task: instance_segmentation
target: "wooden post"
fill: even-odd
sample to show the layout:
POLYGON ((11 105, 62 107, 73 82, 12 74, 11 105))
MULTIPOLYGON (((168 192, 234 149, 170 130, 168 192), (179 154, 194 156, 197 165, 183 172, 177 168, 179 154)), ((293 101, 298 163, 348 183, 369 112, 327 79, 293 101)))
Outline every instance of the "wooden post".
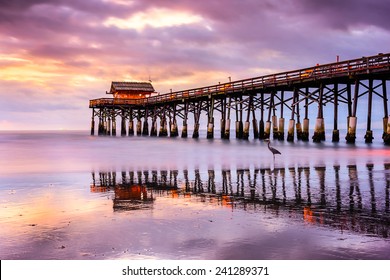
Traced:
POLYGON ((259 138, 260 140, 265 139, 264 134, 264 94, 262 91, 261 95, 260 110, 259 133, 259 138))
POLYGON ((384 109, 383 128, 383 133, 382 137, 385 144, 390 144, 390 123, 388 111, 387 89, 386 84, 386 82, 385 78, 382 82, 383 101, 384 109))
POLYGON ((94 107, 92 110, 91 128, 91 133, 92 137, 94 135, 95 127, 94 115, 95 111, 94 113, 94 107))
POLYGON ((353 108, 352 115, 349 119, 348 124, 348 130, 347 134, 345 138, 347 143, 355 143, 356 137, 356 130, 357 120, 356 116, 357 106, 359 94, 359 84, 360 84, 359 80, 356 80, 355 83, 354 93, 353 104, 353 108))
POLYGON ((297 91, 295 88, 294 90, 292 104, 291 115, 291 119, 290 117, 289 123, 287 139, 288 142, 293 142, 294 140, 294 135, 295 121, 294 117, 295 111, 295 103, 297 99, 297 91))
POLYGON ((368 99, 368 105, 367 124, 367 129, 366 133, 364 137, 365 139, 365 143, 372 143, 373 138, 374 139, 372 130, 371 129, 371 124, 372 110, 372 106, 373 88, 373 80, 371 77, 369 80, 368 99))
POLYGON ((338 93, 339 95, 338 89, 338 85, 336 82, 334 85, 334 127, 332 135, 332 142, 339 142, 340 138, 339 139, 338 121, 338 93))
POLYGON ((148 109, 146 109, 144 119, 144 123, 142 131, 142 135, 147 136, 149 135, 149 131, 148 118, 148 109))
POLYGON ((200 115, 202 103, 202 101, 199 101, 197 105, 194 110, 194 128, 192 138, 196 138, 195 139, 199 138, 199 127, 200 115))
POLYGON ((129 123, 128 136, 133 136, 134 134, 134 130, 133 115, 133 110, 134 109, 130 108, 129 115, 129 123))
POLYGON ((321 84, 319 90, 318 110, 317 118, 316 120, 313 137, 312 136, 313 142, 314 142, 318 143, 325 139, 324 119, 323 118, 323 92, 324 88, 323 84, 321 84))
POLYGON ((236 110, 236 138, 238 139, 242 139, 243 137, 243 130, 242 113, 242 95, 239 102, 237 102, 237 97, 236 100, 236 106, 235 104, 236 110), (239 104, 239 109, 238 107, 239 104))
POLYGON ((112 130, 112 136, 116 136, 116 114, 114 109, 113 108, 111 117, 112 119, 112 127, 111 132, 112 130))
POLYGON ((184 111, 183 124, 181 138, 187 138, 188 136, 188 126, 187 122, 188 116, 188 103, 185 103, 184 106, 184 111))
POLYGON ((231 101, 231 97, 229 97, 229 105, 227 106, 226 121, 224 131, 224 139, 229 139, 230 137, 230 121, 231 123, 230 117, 231 101))
POLYGON ((249 134, 250 124, 249 120, 250 120, 251 109, 253 101, 253 97, 254 96, 250 95, 247 109, 247 116, 243 131, 243 138, 244 140, 248 140, 249 138, 249 134))
POLYGON ((211 97, 211 101, 209 102, 208 111, 208 118, 207 135, 207 139, 213 139, 214 137, 214 119, 213 115, 214 107, 214 97, 211 97))
POLYGON ((284 141, 284 127, 285 123, 284 114, 284 92, 282 89, 281 93, 281 97, 280 114, 279 123, 278 136, 278 140, 284 141))
POLYGON ((121 136, 126 136, 126 121, 125 110, 122 110, 121 113, 121 136))
POLYGON ((306 87, 305 96, 305 116, 303 120, 303 129, 301 139, 303 141, 309 141, 309 121, 308 114, 309 106, 308 99, 309 93, 309 89, 310 88, 306 87))

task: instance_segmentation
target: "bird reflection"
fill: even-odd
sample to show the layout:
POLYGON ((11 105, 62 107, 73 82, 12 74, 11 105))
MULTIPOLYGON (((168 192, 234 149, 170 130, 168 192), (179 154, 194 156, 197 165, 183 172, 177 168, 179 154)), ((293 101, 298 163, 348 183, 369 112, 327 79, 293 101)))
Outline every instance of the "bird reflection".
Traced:
POLYGON ((356 165, 326 167, 322 166, 314 167, 298 167, 280 168, 273 170, 269 168, 254 169, 218 170, 209 169, 206 173, 199 170, 138 170, 115 172, 92 172, 91 193, 110 193, 113 200, 113 211, 124 211, 147 210, 152 209, 156 199, 162 198, 179 199, 187 199, 189 203, 205 203, 222 207, 227 207, 234 211, 249 211, 260 214, 264 211, 272 213, 277 217, 285 217, 305 223, 336 228, 342 231, 348 230, 364 234, 373 234, 384 237, 389 236, 390 224, 390 164, 385 164, 383 172, 379 172, 373 164, 369 164, 361 170, 356 165))

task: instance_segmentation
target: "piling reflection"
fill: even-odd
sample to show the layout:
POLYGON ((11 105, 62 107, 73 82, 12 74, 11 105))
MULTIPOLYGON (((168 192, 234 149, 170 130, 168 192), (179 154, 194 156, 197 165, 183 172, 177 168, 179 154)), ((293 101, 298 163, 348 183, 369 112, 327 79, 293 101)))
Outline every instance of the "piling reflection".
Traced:
POLYGON ((356 233, 365 234, 388 238, 390 229, 390 164, 380 166, 369 164, 359 168, 355 165, 326 167, 322 166, 314 167, 299 167, 266 169, 209 170, 205 172, 198 170, 146 170, 115 172, 92 172, 91 192, 105 192, 112 193, 114 211, 130 211, 144 209, 152 209, 154 201, 159 198, 188 199, 190 203, 205 203, 219 207, 227 207, 234 211, 250 211, 260 214, 266 212, 276 216, 294 220, 295 222, 317 226, 324 226, 343 231, 352 231, 356 233))

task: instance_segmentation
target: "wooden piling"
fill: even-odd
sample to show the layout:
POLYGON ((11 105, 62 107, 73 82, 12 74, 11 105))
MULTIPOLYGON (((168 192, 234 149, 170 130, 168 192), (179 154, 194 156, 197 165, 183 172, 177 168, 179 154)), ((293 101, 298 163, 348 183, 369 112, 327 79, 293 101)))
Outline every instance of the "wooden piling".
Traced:
POLYGON ((347 143, 355 143, 356 137, 356 133, 357 117, 356 119, 357 106, 359 95, 359 87, 360 83, 357 79, 355 82, 354 92, 353 105, 352 110, 352 114, 349 118, 348 125, 348 129, 347 134, 345 138, 347 143))
POLYGON ((321 84, 319 88, 319 92, 318 109, 317 117, 315 125, 313 137, 312 136, 313 142, 314 142, 318 143, 325 139, 325 131, 323 115, 323 94, 324 86, 321 84))
POLYGON ((213 139, 214 137, 214 119, 213 115, 214 111, 214 102, 215 102, 214 98, 210 98, 212 99, 208 102, 208 117, 207 134, 207 139, 213 139))
POLYGON ((338 123, 338 96, 339 94, 338 89, 338 85, 336 82, 334 85, 334 93, 333 91, 334 97, 334 101, 333 99, 334 107, 334 126, 332 136, 332 142, 339 142, 340 138, 339 136, 338 123))
POLYGON ((91 127, 90 135, 92 136, 94 135, 95 127, 95 122, 94 120, 95 112, 93 108, 92 112, 91 127))
POLYGON ((365 139, 365 143, 372 143, 373 138, 374 139, 372 130, 371 129, 371 124, 372 110, 372 106, 373 88, 373 79, 369 79, 368 99, 368 104, 367 123, 367 129, 366 133, 364 137, 365 139))

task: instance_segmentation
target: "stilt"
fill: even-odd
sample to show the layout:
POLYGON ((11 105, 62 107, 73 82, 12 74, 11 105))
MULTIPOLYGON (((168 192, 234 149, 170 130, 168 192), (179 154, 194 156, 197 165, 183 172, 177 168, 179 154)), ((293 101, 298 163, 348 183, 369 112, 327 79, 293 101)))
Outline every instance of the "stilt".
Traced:
POLYGON ((372 110, 372 106, 373 88, 373 80, 369 78, 368 100, 368 105, 367 124, 367 129, 364 139, 365 137, 365 143, 372 143, 373 138, 374 139, 372 130, 371 129, 371 124, 372 110))
POLYGON ((221 139, 224 139, 225 132, 226 114, 226 97, 225 99, 221 99, 221 112, 220 129, 220 135, 221 139))
POLYGON ((121 113, 121 136, 126 136, 126 121, 125 110, 122 110, 121 113))
POLYGON ((246 121, 244 125, 243 134, 243 138, 244 140, 248 140, 249 138, 250 123, 249 121, 250 119, 251 109, 253 101, 253 96, 251 95, 250 94, 249 99, 247 111, 247 116, 246 121))
POLYGON ((278 122, 277 116, 274 114, 272 117, 272 125, 273 139, 279 139, 279 135, 278 122))
POLYGON ((287 140, 289 142, 293 142, 294 140, 294 135, 295 121, 292 117, 289 121, 288 131, 287 140))
POLYGON ((296 130, 297 140, 302 140, 302 126, 300 122, 300 109, 299 105, 300 103, 298 102, 299 98, 299 94, 298 89, 295 89, 296 93, 295 92, 296 100, 296 107, 295 105, 297 121, 296 126, 296 130))
POLYGON ((240 97, 240 101, 238 102, 236 97, 236 100, 236 134, 236 138, 238 139, 242 139, 243 137, 243 130, 242 113, 242 97, 240 97), (238 104, 240 108, 238 110, 238 104))
POLYGON ((325 131, 323 115, 323 90, 324 88, 322 84, 321 83, 319 90, 318 110, 318 112, 314 130, 314 134, 312 138, 314 143, 315 142, 318 143, 325 139, 325 131))
POLYGON ((196 138, 195 139, 199 138, 199 131, 200 123, 199 125, 200 120, 200 116, 202 105, 202 101, 199 101, 197 105, 194 110, 194 128, 192 138, 196 138))
POLYGON ((111 123, 112 127, 111 132, 112 132, 112 136, 116 136, 116 119, 115 112, 113 109, 112 114, 112 125, 111 123))
POLYGON ((141 136, 142 134, 142 123, 140 118, 137 119, 136 128, 136 132, 137 136, 141 136))
POLYGON ((383 133, 382 137, 385 144, 390 144, 390 123, 388 111, 388 107, 387 92, 386 80, 382 80, 382 84, 383 100, 384 109, 383 128, 383 133))
POLYGON ((160 126, 159 135, 157 136, 162 137, 166 137, 168 135, 167 126, 165 111, 164 111, 163 115, 160 118, 160 126))
POLYGON ((281 117, 280 119, 279 117, 279 121, 278 136, 278 140, 283 141, 284 139, 284 133, 285 119, 281 117))
POLYGON ((185 103, 184 106, 184 111, 183 124, 181 138, 187 138, 188 136, 188 126, 187 122, 188 116, 188 103, 185 103))
POLYGON ((147 113, 146 113, 143 126, 142 133, 143 136, 148 136, 149 134, 149 129, 148 120, 147 113))
POLYGON ((296 101, 298 98, 297 94, 297 90, 295 88, 294 91, 292 103, 291 117, 289 121, 289 125, 288 129, 287 140, 289 142, 293 142, 294 140, 295 119, 294 121, 295 108, 296 104, 295 106, 296 101))
POLYGON ((170 137, 177 137, 178 135, 178 129, 176 117, 176 104, 174 104, 173 107, 173 114, 170 125, 170 137))
POLYGON ((182 129, 181 138, 187 138, 188 136, 188 128, 187 121, 185 120, 183 120, 183 125, 182 129))
POLYGON ((332 135, 332 142, 339 142, 340 138, 339 136, 338 123, 338 96, 339 94, 338 89, 338 85, 336 82, 334 85, 334 127, 332 135))
POLYGON ((261 93, 260 109, 260 113, 259 130, 259 138, 260 140, 265 139, 264 134, 264 93, 261 93))
POLYGON ((224 139, 229 139, 230 137, 230 124, 231 122, 230 117, 231 101, 231 97, 229 97, 229 104, 227 106, 226 120, 224 130, 224 139))
POLYGON ((304 104, 305 110, 305 116, 303 120, 303 128, 301 138, 302 141, 309 141, 309 124, 308 111, 309 103, 308 105, 309 88, 306 88, 305 95, 305 106, 304 104))
POLYGON ((356 137, 356 131, 357 119, 356 117, 357 105, 359 94, 359 85, 360 83, 357 79, 355 82, 354 94, 353 103, 353 109, 352 114, 349 118, 348 125, 348 130, 347 134, 345 138, 347 143, 355 143, 356 137))
POLYGON ((253 131, 253 138, 256 139, 259 137, 258 127, 257 122, 255 111, 255 106, 253 102, 252 103, 251 109, 252 113, 252 117, 253 131))
POLYGON ((134 128, 134 123, 132 118, 130 116, 129 125, 128 136, 134 136, 135 133, 134 128))
POLYGON ((266 121, 264 131, 264 139, 269 139, 271 131, 271 123, 270 121, 266 121))
POLYGON ((107 123, 106 121, 105 128, 106 132, 105 135, 110 136, 111 134, 111 115, 108 111, 107 123))
POLYGON ((283 141, 284 139, 284 125, 285 121, 284 116, 284 91, 281 91, 281 96, 280 113, 279 123, 278 136, 278 140, 283 141))
POLYGON ((156 108, 154 108, 152 118, 152 122, 151 127, 150 136, 153 136, 154 137, 158 135, 157 120, 157 115, 156 108))
POLYGON ((91 127, 91 136, 95 135, 94 134, 95 128, 95 123, 94 118, 95 112, 93 107, 92 112, 91 127))
POLYGON ((208 118, 207 135, 207 139, 213 139, 214 137, 214 119, 213 115, 214 107, 214 98, 211 98, 211 100, 209 103, 210 106, 208 106, 208 118))

